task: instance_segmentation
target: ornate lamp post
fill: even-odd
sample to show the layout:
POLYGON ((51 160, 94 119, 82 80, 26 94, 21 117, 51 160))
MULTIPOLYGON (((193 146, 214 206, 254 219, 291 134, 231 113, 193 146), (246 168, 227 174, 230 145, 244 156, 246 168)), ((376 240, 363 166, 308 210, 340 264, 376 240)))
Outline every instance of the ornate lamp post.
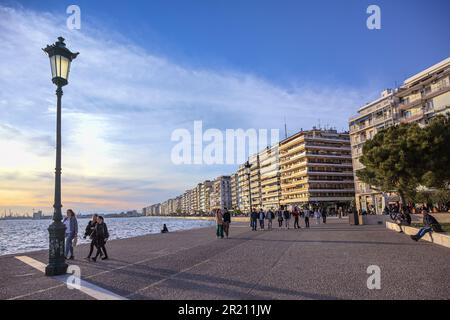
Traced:
POLYGON ((244 166, 245 167, 248 180, 249 196, 249 208, 250 214, 252 211, 252 205, 251 188, 250 175, 251 175, 250 171, 251 165, 249 162, 250 161, 247 161, 244 166))
POLYGON ((46 267, 46 276, 65 274, 68 266, 65 262, 64 250, 65 240, 65 227, 62 222, 61 185, 61 99, 63 94, 62 87, 68 84, 68 79, 71 61, 77 57, 78 53, 73 53, 65 47, 64 38, 59 37, 57 42, 52 45, 48 45, 43 51, 47 53, 50 59, 51 70, 52 74, 52 81, 57 87, 56 91, 57 101, 56 156, 54 206, 53 223, 48 227, 49 235, 49 263, 46 267))

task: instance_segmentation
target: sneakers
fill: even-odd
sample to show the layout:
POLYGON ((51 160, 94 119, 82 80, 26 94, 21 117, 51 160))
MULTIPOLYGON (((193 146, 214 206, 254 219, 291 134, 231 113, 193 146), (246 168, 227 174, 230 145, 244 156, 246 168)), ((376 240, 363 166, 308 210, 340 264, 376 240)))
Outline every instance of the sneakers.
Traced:
POLYGON ((100 259, 102 260, 107 260, 108 258, 109 257, 105 256, 100 259))
POLYGON ((417 242, 419 239, 414 235, 409 236, 411 237, 411 239, 417 242))

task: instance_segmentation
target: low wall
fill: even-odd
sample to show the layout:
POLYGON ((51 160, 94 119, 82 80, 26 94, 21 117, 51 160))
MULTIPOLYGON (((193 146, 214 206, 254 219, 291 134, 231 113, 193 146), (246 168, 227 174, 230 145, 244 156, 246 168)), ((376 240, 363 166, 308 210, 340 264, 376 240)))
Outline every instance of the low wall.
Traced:
MULTIPOLYGON (((446 233, 441 233, 431 232, 433 233, 428 233, 423 237, 420 239, 436 244, 450 248, 450 235, 446 233)), ((400 227, 395 223, 386 221, 386 228, 399 232, 400 232, 401 229, 406 235, 416 235, 419 230, 419 228, 412 227, 406 226, 402 226, 400 230, 400 227)))
MULTIPOLYGON (((387 222, 392 221, 392 220, 389 215, 366 215, 362 216, 359 216, 359 220, 360 224, 367 225, 376 225, 385 224, 385 222, 387 222)), ((437 221, 442 224, 445 223, 450 223, 450 213, 432 213, 431 215, 436 218, 437 221)), ((423 218, 422 214, 413 214, 411 215, 412 223, 422 223, 423 218)))

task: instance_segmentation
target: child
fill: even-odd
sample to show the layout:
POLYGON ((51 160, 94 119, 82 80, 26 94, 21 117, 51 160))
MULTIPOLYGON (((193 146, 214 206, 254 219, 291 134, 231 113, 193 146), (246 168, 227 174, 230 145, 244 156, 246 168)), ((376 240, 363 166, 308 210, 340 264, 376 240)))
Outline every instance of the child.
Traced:
POLYGON ((95 263, 98 257, 102 252, 103 250, 103 254, 104 256, 100 259, 104 260, 108 259, 107 250, 106 252, 105 244, 109 237, 109 235, 107 227, 102 216, 98 216, 97 220, 97 224, 95 226, 93 233, 93 237, 97 250, 96 256, 92 258, 92 259, 95 263))

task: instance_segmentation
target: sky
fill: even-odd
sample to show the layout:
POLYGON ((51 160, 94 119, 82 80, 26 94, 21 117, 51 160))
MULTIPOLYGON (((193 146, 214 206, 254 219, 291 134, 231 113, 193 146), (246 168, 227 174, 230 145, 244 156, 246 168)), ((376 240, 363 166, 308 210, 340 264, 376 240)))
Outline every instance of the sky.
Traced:
POLYGON ((0 215, 4 210, 28 214, 34 209, 50 213, 53 201, 55 136, 55 89, 51 81, 48 59, 41 49, 63 35, 70 50, 80 52, 72 67, 68 86, 63 89, 63 206, 82 213, 109 212, 137 209, 178 195, 202 181, 235 172, 237 165, 175 165, 171 159, 171 152, 175 144, 170 135, 177 129, 193 130, 194 121, 202 121, 204 129, 284 129, 285 118, 289 134, 320 124, 347 131, 349 118, 364 104, 378 97, 382 90, 401 84, 406 78, 450 56, 449 21, 450 4, 449 0, 409 1, 346 0, 336 1, 193 0, 187 1, 18 1, 0 0, 0 215), (367 6, 377 4, 381 10, 381 30, 369 30, 366 25, 367 6), (68 30, 66 8, 73 3, 81 8, 81 30, 68 30))

